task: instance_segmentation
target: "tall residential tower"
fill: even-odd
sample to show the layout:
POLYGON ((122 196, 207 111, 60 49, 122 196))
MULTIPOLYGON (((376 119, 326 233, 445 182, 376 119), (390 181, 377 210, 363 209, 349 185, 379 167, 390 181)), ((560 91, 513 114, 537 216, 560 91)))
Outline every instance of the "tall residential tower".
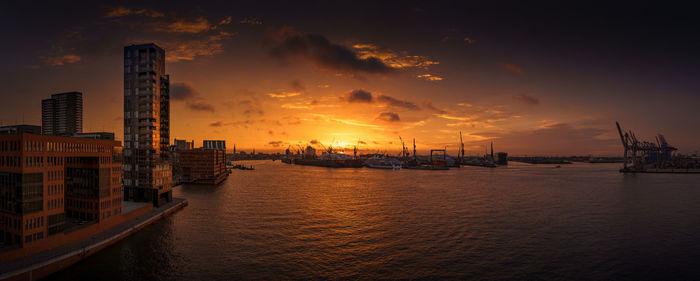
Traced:
POLYGON ((172 190, 171 168, 167 159, 169 142, 169 76, 165 74, 165 50, 152 43, 148 44, 125 46, 124 53, 124 135, 123 157, 124 200, 149 201, 158 206, 172 199, 172 190))
POLYGON ((66 92, 66 93, 52 94, 51 98, 42 100, 42 132, 46 135, 53 135, 70 136, 82 132, 83 114, 82 108, 83 104, 82 93, 78 92, 66 92))

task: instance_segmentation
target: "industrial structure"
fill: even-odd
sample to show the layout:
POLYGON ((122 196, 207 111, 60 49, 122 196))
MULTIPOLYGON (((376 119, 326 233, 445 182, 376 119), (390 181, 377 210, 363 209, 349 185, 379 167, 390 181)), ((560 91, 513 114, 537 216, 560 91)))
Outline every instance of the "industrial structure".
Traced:
POLYGON ((673 154, 679 149, 668 144, 665 138, 662 134, 658 134, 655 138, 656 142, 652 142, 638 139, 636 135, 631 131, 623 132, 618 121, 616 124, 624 150, 623 159, 624 157, 623 168, 619 171, 633 173, 637 172, 652 173, 700 173, 697 161, 695 159, 673 154))

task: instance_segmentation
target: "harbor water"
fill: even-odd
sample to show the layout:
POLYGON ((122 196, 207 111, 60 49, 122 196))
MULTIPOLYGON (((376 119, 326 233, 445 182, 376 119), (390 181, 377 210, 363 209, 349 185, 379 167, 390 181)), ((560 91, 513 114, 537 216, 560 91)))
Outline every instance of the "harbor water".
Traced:
POLYGON ((620 164, 602 164, 534 165, 511 162, 509 166, 495 168, 467 167, 443 171, 360 169, 336 169, 308 166, 298 166, 269 161, 245 161, 240 164, 256 166, 254 171, 234 170, 229 178, 219 186, 184 185, 175 188, 174 196, 189 199, 189 206, 81 262, 51 276, 51 280, 220 280, 243 279, 436 279, 659 280, 697 279, 700 274, 700 175, 656 174, 622 174, 618 172, 620 164))

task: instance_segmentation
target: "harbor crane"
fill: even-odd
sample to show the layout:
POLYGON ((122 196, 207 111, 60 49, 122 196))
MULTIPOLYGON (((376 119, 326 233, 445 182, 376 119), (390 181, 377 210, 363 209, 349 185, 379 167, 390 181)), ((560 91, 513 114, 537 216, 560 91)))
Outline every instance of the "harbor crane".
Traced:
POLYGON ((666 142, 665 138, 662 134, 658 134, 655 138, 657 143, 646 141, 640 141, 632 131, 628 131, 623 134, 620 124, 616 122, 617 129, 624 149, 623 158, 624 156, 623 170, 628 170, 628 164, 631 164, 634 169, 642 169, 645 164, 657 163, 670 159, 672 152, 677 150, 677 148, 670 145, 666 142))

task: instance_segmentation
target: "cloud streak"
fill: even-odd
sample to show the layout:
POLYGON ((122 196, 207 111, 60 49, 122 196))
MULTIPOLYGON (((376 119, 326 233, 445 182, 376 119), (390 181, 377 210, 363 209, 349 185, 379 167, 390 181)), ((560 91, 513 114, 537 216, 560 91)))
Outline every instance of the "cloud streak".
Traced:
POLYGON ((519 76, 523 76, 525 75, 525 71, 520 67, 510 63, 497 63, 498 66, 502 69, 506 71, 519 76))
POLYGON ((420 109, 417 105, 411 102, 403 100, 399 100, 390 96, 384 95, 379 95, 377 98, 377 102, 384 104, 389 106, 402 108, 412 110, 416 110, 420 109))
POLYGON ((425 79, 425 80, 434 82, 437 81, 442 81, 444 78, 432 75, 433 74, 424 74, 420 75, 417 75, 416 77, 421 79, 425 79))
POLYGON ((149 17, 154 18, 164 17, 163 13, 154 10, 144 9, 139 9, 135 10, 126 8, 127 7, 120 6, 109 9, 105 14, 104 18, 114 18, 127 16, 132 15, 140 15, 149 17))
POLYGON ((77 55, 73 54, 65 54, 67 55, 45 56, 38 57, 48 65, 53 66, 62 66, 68 64, 72 64, 81 61, 81 57, 77 55))
POLYGON ((299 92, 282 92, 278 93, 269 93, 266 95, 272 98, 276 98, 280 99, 285 98, 297 96, 301 95, 301 93, 299 92))
POLYGON ((537 105, 540 103, 539 99, 536 98, 525 94, 517 94, 519 95, 515 95, 513 98, 518 101, 529 105, 537 105))

